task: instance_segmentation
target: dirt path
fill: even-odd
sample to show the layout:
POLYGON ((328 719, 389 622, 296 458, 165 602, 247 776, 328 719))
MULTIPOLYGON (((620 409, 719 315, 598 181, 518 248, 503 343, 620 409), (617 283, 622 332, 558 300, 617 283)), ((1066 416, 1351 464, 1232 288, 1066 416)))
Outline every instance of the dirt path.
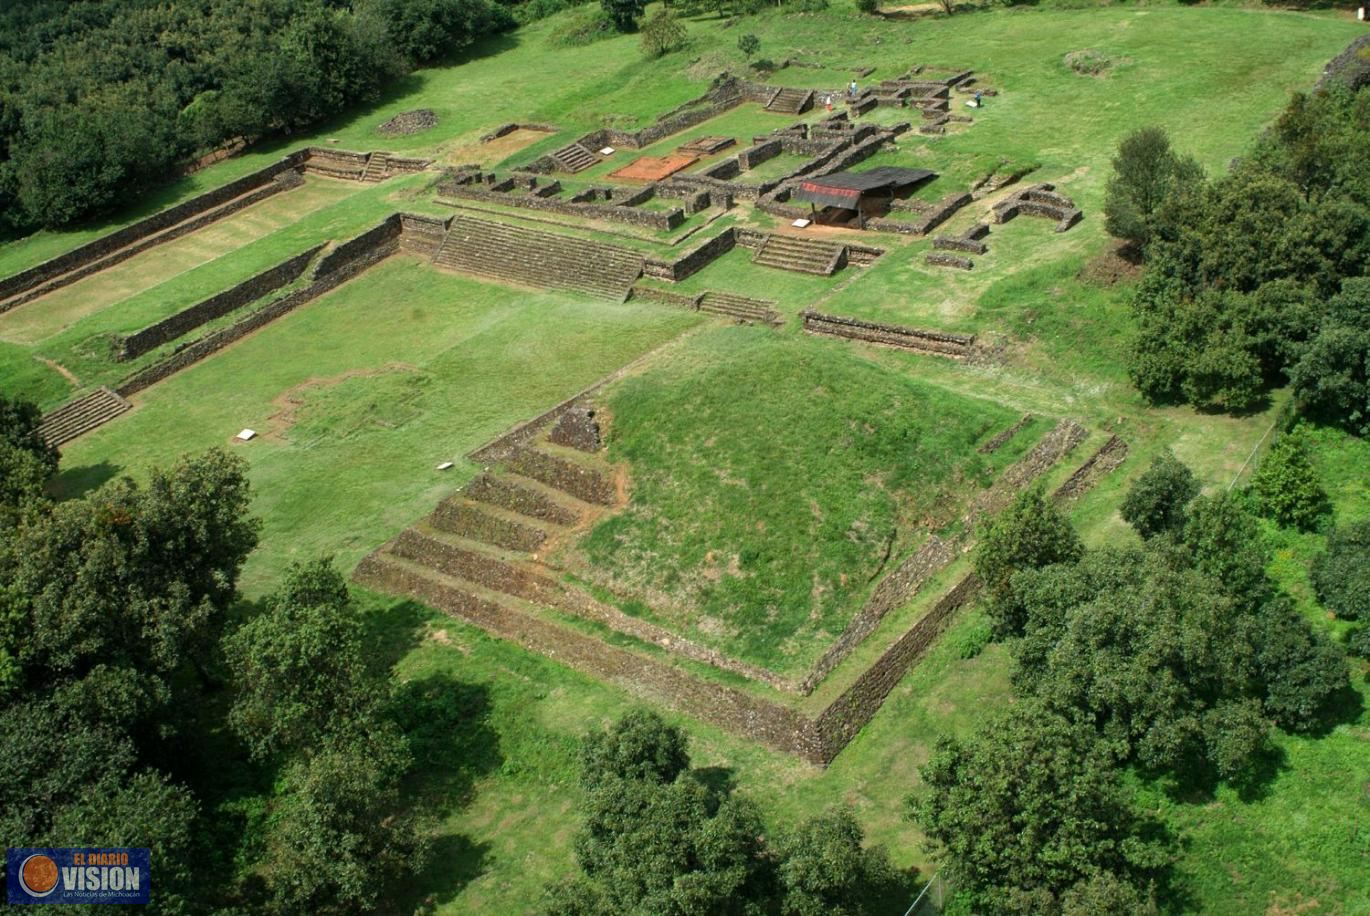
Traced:
POLYGON ((287 389, 272 400, 274 411, 267 420, 273 427, 262 436, 277 441, 288 441, 287 433, 296 422, 299 409, 304 406, 306 393, 315 389, 331 387, 354 378, 368 378, 396 372, 416 373, 422 371, 417 367, 403 362, 393 362, 377 368, 349 370, 331 377, 312 377, 287 389))
POLYGON ((37 360, 43 363, 59 373, 76 388, 80 388, 82 383, 76 375, 64 366, 51 359, 39 356, 34 356, 37 360))

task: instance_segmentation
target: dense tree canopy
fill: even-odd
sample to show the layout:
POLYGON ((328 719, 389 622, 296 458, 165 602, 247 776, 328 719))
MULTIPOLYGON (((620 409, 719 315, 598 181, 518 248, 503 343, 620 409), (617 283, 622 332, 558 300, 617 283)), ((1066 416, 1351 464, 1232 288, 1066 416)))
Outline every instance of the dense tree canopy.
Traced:
POLYGON ((377 94, 405 69, 442 57, 513 23, 508 7, 494 0, 197 0, 169 4, 141 0, 13 3, 0 8, 0 217, 14 230, 62 226, 111 209, 170 177, 178 163, 229 140, 297 129, 377 94))
POLYGON ((280 591, 268 601, 268 611, 250 621, 226 639, 225 650, 238 694, 229 721, 257 757, 312 747, 341 723, 369 716, 384 695, 384 680, 368 669, 364 653, 360 619, 349 611, 346 585, 328 561, 320 561, 292 569, 280 591))
POLYGON ((1185 508, 1199 492, 1199 484, 1192 472, 1168 451, 1156 458, 1146 472, 1137 479, 1129 490, 1120 508, 1121 516, 1145 539, 1167 532, 1175 532, 1182 528, 1186 519, 1185 508))
POLYGON ((574 843, 580 873, 548 889, 545 912, 564 916, 717 916, 784 913, 788 916, 862 916, 898 879, 882 851, 862 848, 862 832, 850 813, 839 809, 810 818, 774 844, 768 843, 757 807, 701 772, 690 769, 685 734, 648 710, 631 711, 607 730, 590 732, 581 747, 585 822, 574 843))
POLYGON ((1224 495, 1195 499, 1180 542, 1167 539, 1150 540, 1144 548, 1106 548, 1088 551, 1080 561, 1020 572, 1011 580, 1014 599, 1026 614, 1025 636, 1015 646, 1014 686, 1065 716, 1091 725, 1126 758, 1150 772, 1170 774, 1182 780, 1244 779, 1267 749, 1268 719, 1293 732, 1315 728, 1336 693, 1347 685, 1347 666, 1336 647, 1304 621, 1265 577, 1266 555, 1258 528, 1234 496, 1224 495))
POLYGON ((1370 309, 1364 308, 1363 278, 1370 269, 1370 184, 1357 151, 1370 147, 1370 86, 1356 91, 1335 83, 1311 95, 1296 95, 1276 124, 1229 173, 1208 182, 1191 175, 1171 181, 1173 154, 1158 131, 1141 132, 1124 140, 1110 185, 1109 230, 1145 245, 1148 265, 1132 301, 1139 328, 1131 352, 1130 376, 1145 396, 1158 401, 1182 400, 1209 409, 1240 412, 1259 407, 1268 388, 1292 379, 1302 403, 1311 411, 1356 430, 1367 428, 1366 361, 1370 309))
POLYGON ((1251 479, 1250 490, 1259 513, 1281 525, 1306 530, 1314 528, 1331 512, 1330 501, 1319 480, 1310 460, 1306 435, 1300 426, 1280 437, 1262 459, 1251 479))
POLYGON ((0 761, 7 776, 0 790, 0 838, 8 845, 79 845, 150 846, 159 864, 154 911, 182 912, 196 889, 191 857, 204 853, 196 842, 199 807, 190 790, 171 775, 164 764, 183 755, 187 738, 177 732, 187 713, 203 699, 207 683, 201 672, 210 667, 243 561, 256 542, 256 524, 246 513, 248 496, 243 463, 216 450, 152 474, 144 487, 122 479, 85 498, 51 505, 34 491, 8 527, 0 528, 0 708, 0 761))
POLYGON ((1133 807, 1121 785, 1116 758, 1088 726, 1069 721, 1031 702, 1003 712, 974 738, 966 741, 944 739, 922 771, 925 788, 910 799, 910 813, 938 851, 956 889, 968 896, 975 912, 1046 914, 1080 911, 1081 902, 1106 894, 1128 905, 1112 912, 1142 912, 1150 896, 1150 882, 1165 868, 1169 845, 1157 837, 1157 827, 1133 807))
POLYGON ((1370 621, 1370 519, 1337 527, 1328 537, 1326 550, 1315 558, 1311 567, 1310 578, 1319 602, 1343 619, 1370 621))
POLYGON ((1183 190, 1186 184, 1202 179, 1202 170, 1195 160, 1177 155, 1171 147, 1168 135, 1158 127, 1147 127, 1135 131, 1122 141, 1113 163, 1114 173, 1108 184, 1105 206, 1106 226, 1111 234, 1144 249, 1153 237, 1158 212, 1170 196, 1183 190))
POLYGON ((989 522, 981 532, 981 541, 974 555, 975 570, 986 590, 995 636, 1021 635, 1026 621, 1023 610, 1016 600, 1010 583, 1016 572, 1076 560, 1083 550, 1080 540, 1067 519, 1048 501, 1040 485, 1024 492, 1004 511, 989 522))

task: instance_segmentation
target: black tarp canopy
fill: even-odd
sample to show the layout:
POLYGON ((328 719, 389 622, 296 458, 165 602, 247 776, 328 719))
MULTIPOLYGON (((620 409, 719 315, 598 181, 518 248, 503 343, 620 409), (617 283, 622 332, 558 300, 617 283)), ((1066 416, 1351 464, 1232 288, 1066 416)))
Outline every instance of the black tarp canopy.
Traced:
POLYGON ((924 169, 912 169, 897 167, 880 167, 861 172, 840 172, 802 181, 793 194, 793 198, 818 205, 852 209, 857 209, 861 198, 875 192, 882 192, 891 195, 900 188, 920 183, 936 176, 935 172, 924 169))

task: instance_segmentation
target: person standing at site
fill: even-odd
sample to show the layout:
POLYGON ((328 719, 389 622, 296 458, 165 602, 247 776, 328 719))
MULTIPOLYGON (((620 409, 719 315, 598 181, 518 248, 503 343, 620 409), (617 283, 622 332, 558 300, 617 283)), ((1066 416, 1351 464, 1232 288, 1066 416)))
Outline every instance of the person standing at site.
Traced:
POLYGON ((854 78, 850 83, 848 89, 848 97, 851 99, 856 99, 858 92, 858 86, 856 81, 854 78))

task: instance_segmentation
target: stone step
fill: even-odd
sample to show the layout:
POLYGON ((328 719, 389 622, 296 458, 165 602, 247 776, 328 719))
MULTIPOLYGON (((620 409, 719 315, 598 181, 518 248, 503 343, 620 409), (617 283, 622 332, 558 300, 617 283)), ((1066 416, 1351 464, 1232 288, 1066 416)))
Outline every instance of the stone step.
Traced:
POLYGON ((389 164, 388 155, 384 153, 378 152, 372 154, 368 159, 367 163, 361 175, 361 182, 380 182, 387 176, 389 164))
POLYGON ((38 430, 39 435, 53 447, 60 446, 97 427, 132 408, 132 404, 107 387, 100 387, 81 397, 60 406, 44 416, 38 430))
POLYGON ((808 108, 812 101, 813 92, 809 90, 786 88, 777 93, 766 105, 766 110, 786 114, 799 114, 808 108))
POLYGON ((752 260, 758 265, 828 276, 832 274, 843 262, 846 255, 845 246, 830 242, 773 234, 767 238, 752 260))
POLYGON ((506 550, 531 554, 538 550, 549 536, 546 524, 534 524, 529 518, 488 505, 475 503, 457 494, 439 504, 426 521, 434 529, 506 550))
POLYGON ((559 163, 563 168, 572 173, 580 172, 592 166, 599 161, 599 157, 577 141, 551 153, 551 157, 559 163))
POLYGON ((469 500, 484 503, 525 516, 536 521, 565 526, 574 525, 583 517, 589 506, 564 491, 556 490, 530 478, 505 470, 498 474, 487 472, 479 475, 464 487, 462 493, 469 500))
POLYGON ((612 506, 616 501, 617 495, 613 480, 594 468, 533 448, 518 448, 504 460, 505 467, 554 489, 562 491, 584 502, 602 506, 612 506))
POLYGON ((564 289, 621 302, 642 271, 643 257, 637 253, 596 242, 462 215, 456 219, 434 256, 433 263, 438 266, 483 277, 542 288, 564 289))
POLYGON ((700 311, 778 326, 784 322, 784 316, 773 308, 774 302, 766 300, 758 300, 726 293, 709 292, 701 298, 699 306, 700 311))

